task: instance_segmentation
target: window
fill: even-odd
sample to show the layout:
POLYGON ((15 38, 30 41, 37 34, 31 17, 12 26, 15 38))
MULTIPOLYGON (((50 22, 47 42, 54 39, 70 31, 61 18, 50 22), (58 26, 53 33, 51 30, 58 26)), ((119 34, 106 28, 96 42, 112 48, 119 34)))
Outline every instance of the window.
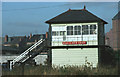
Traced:
POLYGON ((89 34, 88 25, 82 25, 82 35, 88 35, 89 34))
POLYGON ((74 35, 81 35, 81 26, 75 26, 74 29, 74 35))
POLYGON ((57 32, 56 30, 56 36, 60 35, 59 34, 58 30, 57 32))
POLYGON ((53 31, 52 34, 52 36, 59 36, 60 35, 61 36, 66 35, 66 32, 64 31, 53 31))
POLYGON ((52 33, 52 36, 56 36, 56 32, 54 30, 52 33))
POLYGON ((60 36, 61 36, 65 35, 65 31, 60 31, 60 36))
POLYGON ((96 34, 97 33, 96 30, 96 25, 90 25, 90 34, 96 34))
POLYGON ((59 31, 53 31, 52 34, 52 36, 59 36, 59 31))
POLYGON ((73 35, 73 26, 67 26, 67 35, 73 35))

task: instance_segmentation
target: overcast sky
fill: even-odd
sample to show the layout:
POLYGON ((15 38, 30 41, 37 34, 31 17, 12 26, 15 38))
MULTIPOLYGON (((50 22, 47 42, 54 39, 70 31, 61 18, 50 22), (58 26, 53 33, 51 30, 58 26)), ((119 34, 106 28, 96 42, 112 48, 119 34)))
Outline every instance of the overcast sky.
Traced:
POLYGON ((118 2, 5 2, 5 0, 4 1, 2 4, 2 33, 3 37, 5 35, 13 36, 20 35, 29 35, 31 33, 35 34, 46 33, 44 32, 48 31, 48 24, 47 24, 44 22, 68 10, 69 8, 74 9, 83 9, 84 5, 86 5, 87 10, 99 17, 108 22, 109 24, 108 23, 105 27, 105 32, 108 32, 112 27, 112 18, 117 14, 118 10, 118 2))

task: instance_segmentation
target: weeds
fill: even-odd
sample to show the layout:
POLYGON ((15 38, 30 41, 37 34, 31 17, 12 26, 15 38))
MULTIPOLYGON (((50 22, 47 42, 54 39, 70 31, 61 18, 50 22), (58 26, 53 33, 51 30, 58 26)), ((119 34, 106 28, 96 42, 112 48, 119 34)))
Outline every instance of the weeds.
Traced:
POLYGON ((56 67, 50 68, 50 67, 39 65, 41 66, 30 66, 26 65, 28 66, 24 66, 24 73, 21 72, 23 72, 23 68, 21 67, 17 67, 15 68, 11 71, 4 71, 3 69, 3 75, 24 75, 22 74, 27 75, 117 75, 118 71, 117 65, 116 67, 108 66, 103 66, 95 68, 90 69, 92 68, 84 66, 70 66, 56 67))

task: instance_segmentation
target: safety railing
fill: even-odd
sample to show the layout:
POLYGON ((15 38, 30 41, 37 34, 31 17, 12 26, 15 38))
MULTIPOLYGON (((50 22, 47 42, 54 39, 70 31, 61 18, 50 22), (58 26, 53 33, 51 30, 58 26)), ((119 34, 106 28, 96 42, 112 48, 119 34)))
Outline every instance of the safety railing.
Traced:
POLYGON ((23 62, 24 62, 30 57, 29 52, 30 52, 38 46, 45 40, 42 39, 40 40, 33 45, 20 55, 14 59, 10 62, 10 69, 12 69, 12 67, 15 63, 20 61, 23 62))
POLYGON ((98 45, 98 40, 97 36, 84 36, 80 37, 52 37, 52 46, 75 46, 88 45, 98 45))

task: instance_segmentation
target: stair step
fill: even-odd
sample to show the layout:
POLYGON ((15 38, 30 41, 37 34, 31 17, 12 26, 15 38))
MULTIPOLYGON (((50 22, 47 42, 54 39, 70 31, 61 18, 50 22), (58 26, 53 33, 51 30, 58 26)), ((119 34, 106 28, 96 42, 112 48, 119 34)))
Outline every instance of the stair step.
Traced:
POLYGON ((46 40, 41 40, 43 39, 40 40, 33 45, 20 55, 12 61, 10 63, 10 69, 12 69, 12 65, 13 66, 18 63, 23 63, 27 61, 27 60, 31 60, 32 59, 40 53, 44 51, 47 51, 49 49, 43 49, 48 47, 46 47, 47 43, 46 45, 46 40), (34 51, 33 52, 33 50, 34 50, 34 51), (36 51, 35 52, 35 50, 36 50, 36 51))

